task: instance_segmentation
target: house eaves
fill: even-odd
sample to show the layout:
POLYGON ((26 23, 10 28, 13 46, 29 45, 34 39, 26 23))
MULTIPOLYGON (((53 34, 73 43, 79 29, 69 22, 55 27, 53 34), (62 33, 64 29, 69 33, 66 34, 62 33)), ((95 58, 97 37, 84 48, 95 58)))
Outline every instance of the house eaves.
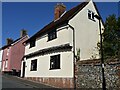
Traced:
MULTIPOLYGON (((71 19, 80 11, 88 4, 90 0, 86 2, 83 2, 77 6, 71 9, 63 14, 62 17, 61 16, 58 20, 50 22, 50 23, 40 30, 30 38, 29 39, 24 42, 27 43, 28 43, 33 40, 37 38, 38 37, 39 37, 48 32, 52 30, 61 25, 66 24, 67 24, 70 19, 71 19)), ((93 3, 97 12, 100 17, 102 16, 100 14, 95 3, 94 1, 93 3)), ((104 26, 104 23, 101 17, 101 21, 104 26)))
POLYGON ((27 34, 26 36, 19 38, 14 41, 10 44, 6 45, 1 48, 0 49, 1 50, 2 50, 10 46, 12 46, 16 44, 22 40, 27 37, 29 37, 27 34))
POLYGON ((39 37, 44 34, 50 31, 51 30, 55 29, 57 27, 66 23, 68 23, 69 20, 73 18, 76 14, 86 6, 89 2, 84 2, 82 3, 68 11, 61 17, 56 21, 54 21, 50 22, 50 23, 40 30, 30 38, 24 42, 27 43, 28 43, 33 40, 37 38, 38 37, 39 37))

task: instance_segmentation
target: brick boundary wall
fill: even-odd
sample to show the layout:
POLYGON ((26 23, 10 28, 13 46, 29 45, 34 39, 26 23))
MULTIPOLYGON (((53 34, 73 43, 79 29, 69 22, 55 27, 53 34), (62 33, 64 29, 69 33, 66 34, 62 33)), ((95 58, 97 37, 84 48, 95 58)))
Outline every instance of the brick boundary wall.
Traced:
MULTIPOLYGON (((97 89, 102 88, 102 72, 100 60, 87 60, 83 61, 78 61, 76 65, 76 76, 77 88, 92 88, 90 89, 94 88, 97 89)), ((120 60, 116 59, 109 59, 111 60, 106 60, 105 65, 105 66, 104 70, 105 72, 106 88, 114 90, 120 90, 120 60)))
POLYGON ((42 77, 25 77, 25 79, 32 81, 33 81, 44 84, 55 87, 60 88, 73 88, 74 84, 73 83, 73 78, 50 78, 44 77, 46 78, 42 77))

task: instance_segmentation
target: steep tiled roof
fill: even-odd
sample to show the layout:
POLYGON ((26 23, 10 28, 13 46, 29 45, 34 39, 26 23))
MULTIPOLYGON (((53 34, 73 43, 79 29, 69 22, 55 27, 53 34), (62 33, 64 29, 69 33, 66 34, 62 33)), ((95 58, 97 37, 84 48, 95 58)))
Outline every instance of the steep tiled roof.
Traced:
MULTIPOLYGON (((89 3, 89 0, 86 2, 84 2, 73 8, 68 11, 61 17, 57 20, 55 21, 50 22, 50 23, 43 28, 30 38, 25 42, 27 43, 31 41, 44 34, 47 32, 49 32, 49 31, 54 29, 58 26, 62 25, 66 23, 72 18, 81 10, 89 3)), ((101 17, 95 3, 93 2, 94 5, 97 12, 100 17, 101 17)), ((104 24, 103 20, 101 19, 103 24, 104 24)))
POLYGON ((1 50, 6 48, 17 42, 23 38, 27 36, 27 35, 23 37, 21 37, 19 38, 14 41, 10 44, 6 45, 1 48, 0 49, 1 50))
POLYGON ((32 40, 36 38, 49 31, 53 29, 62 24, 66 23, 72 18, 81 10, 90 2, 84 2, 82 3, 68 11, 60 18, 58 20, 50 22, 50 23, 43 28, 30 38, 25 42, 27 43, 32 40))

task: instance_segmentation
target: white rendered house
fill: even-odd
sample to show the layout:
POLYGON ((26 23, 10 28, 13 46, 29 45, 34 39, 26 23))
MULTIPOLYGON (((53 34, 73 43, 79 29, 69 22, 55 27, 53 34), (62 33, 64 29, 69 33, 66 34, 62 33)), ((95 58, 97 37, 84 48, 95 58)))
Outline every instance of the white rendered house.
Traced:
MULTIPOLYGON (((52 86, 67 88, 73 88, 74 86, 74 77, 75 73, 74 68, 74 64, 76 61, 76 56, 79 57, 79 60, 83 60, 98 59, 100 58, 99 54, 99 50, 97 48, 97 44, 100 40, 99 29, 99 21, 93 16, 96 15, 100 16, 100 15, 96 7, 95 3, 90 0, 89 2, 84 2, 75 7, 68 11, 65 11, 66 7, 62 4, 57 4, 55 8, 55 17, 53 21, 51 22, 25 42, 25 55, 23 61, 22 60, 21 76, 31 80, 35 80, 35 81, 44 83, 48 84, 52 86)), ((103 30, 103 24, 101 19, 101 27, 103 30)))

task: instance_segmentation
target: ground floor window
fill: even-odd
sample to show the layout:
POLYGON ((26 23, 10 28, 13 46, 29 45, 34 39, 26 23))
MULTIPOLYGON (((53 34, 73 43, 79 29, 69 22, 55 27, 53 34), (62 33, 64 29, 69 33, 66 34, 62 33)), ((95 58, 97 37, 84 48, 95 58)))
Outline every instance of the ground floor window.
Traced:
POLYGON ((31 71, 37 71, 37 59, 33 60, 31 60, 31 71))
POLYGON ((6 59, 5 66, 6 69, 8 66, 8 59, 6 59))
POLYGON ((53 69, 60 69, 60 54, 52 56, 50 56, 50 70, 53 69))

